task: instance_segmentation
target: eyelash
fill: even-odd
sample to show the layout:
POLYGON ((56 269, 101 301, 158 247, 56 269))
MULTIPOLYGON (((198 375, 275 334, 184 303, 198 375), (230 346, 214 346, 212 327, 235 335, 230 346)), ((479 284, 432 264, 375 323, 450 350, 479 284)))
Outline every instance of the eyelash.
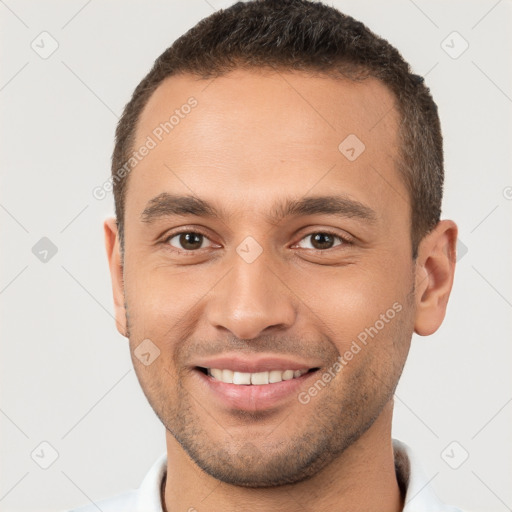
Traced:
MULTIPOLYGON (((198 253, 202 249, 191 250, 179 249, 169 244, 169 241, 173 238, 181 234, 187 233, 188 234, 199 234, 209 240, 208 236, 203 232, 193 229, 185 229, 180 231, 174 232, 165 237, 165 239, 161 242, 170 250, 182 254, 188 254, 193 255, 198 253)), ((334 237, 341 241, 341 244, 335 246, 328 249, 305 249, 317 253, 323 253, 334 250, 338 247, 345 245, 352 245, 353 241, 349 237, 344 237, 330 230, 316 230, 318 231, 313 231, 303 236, 299 241, 300 242, 306 238, 320 233, 334 237)))

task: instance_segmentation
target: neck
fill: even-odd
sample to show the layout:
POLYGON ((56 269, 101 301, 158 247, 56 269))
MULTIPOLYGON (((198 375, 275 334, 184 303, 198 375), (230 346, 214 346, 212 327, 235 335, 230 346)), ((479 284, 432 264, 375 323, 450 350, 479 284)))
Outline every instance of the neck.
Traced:
POLYGON ((295 512, 299 509, 310 510, 349 510, 353 512, 366 512, 373 509, 382 512, 398 512, 402 510, 404 501, 396 478, 391 433, 392 405, 390 401, 374 424, 355 442, 330 464, 310 479, 295 484, 269 488, 251 488, 235 486, 221 482, 204 472, 193 462, 171 434, 167 430, 166 435, 168 461, 166 481, 162 500, 164 512, 175 510, 199 510, 206 509, 212 512, 233 512, 237 510, 250 510, 254 512, 273 510, 284 512, 295 512))

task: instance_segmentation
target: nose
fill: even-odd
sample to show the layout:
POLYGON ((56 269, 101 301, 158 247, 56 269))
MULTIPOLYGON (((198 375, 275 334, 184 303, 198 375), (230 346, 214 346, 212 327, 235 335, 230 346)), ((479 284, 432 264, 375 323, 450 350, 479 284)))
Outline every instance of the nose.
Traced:
POLYGON ((271 268, 264 252, 255 261, 248 263, 236 254, 234 256, 234 263, 231 270, 217 285, 211 293, 206 313, 210 325, 217 329, 227 329, 237 338, 246 340, 256 338, 266 331, 273 329, 283 330, 293 325, 296 317, 297 308, 294 302, 294 295, 271 268))

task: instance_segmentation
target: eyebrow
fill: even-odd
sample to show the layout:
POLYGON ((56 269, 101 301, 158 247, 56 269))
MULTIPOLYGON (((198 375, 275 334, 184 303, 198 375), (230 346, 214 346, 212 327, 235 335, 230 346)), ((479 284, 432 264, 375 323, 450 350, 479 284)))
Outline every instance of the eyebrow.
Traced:
MULTIPOLYGON (((299 199, 288 199, 274 204, 269 213, 264 215, 268 222, 275 224, 286 218, 321 214, 332 215, 347 218, 354 218, 374 224, 377 220, 377 213, 368 206, 360 202, 341 195, 323 195, 321 196, 311 196, 299 199)), ((220 210, 206 201, 193 196, 181 196, 164 192, 148 201, 145 208, 140 217, 143 223, 152 223, 159 219, 174 216, 184 216, 191 215, 200 217, 220 219, 229 217, 224 210, 220 210)))

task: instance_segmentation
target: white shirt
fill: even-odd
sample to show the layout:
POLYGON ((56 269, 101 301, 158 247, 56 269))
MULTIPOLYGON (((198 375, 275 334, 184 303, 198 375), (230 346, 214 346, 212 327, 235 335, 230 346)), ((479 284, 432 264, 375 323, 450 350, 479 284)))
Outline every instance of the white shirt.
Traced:
MULTIPOLYGON (((398 481, 406 488, 405 505, 402 512, 463 512, 459 509, 442 504, 429 486, 429 481, 423 472, 410 448, 404 443, 394 439, 393 444, 395 455, 395 463, 398 481)), ((163 453, 155 462, 146 475, 140 487, 136 490, 131 490, 100 501, 67 512, 98 512, 98 508, 103 512, 163 512, 160 495, 161 485, 167 469, 167 454, 163 453)))

